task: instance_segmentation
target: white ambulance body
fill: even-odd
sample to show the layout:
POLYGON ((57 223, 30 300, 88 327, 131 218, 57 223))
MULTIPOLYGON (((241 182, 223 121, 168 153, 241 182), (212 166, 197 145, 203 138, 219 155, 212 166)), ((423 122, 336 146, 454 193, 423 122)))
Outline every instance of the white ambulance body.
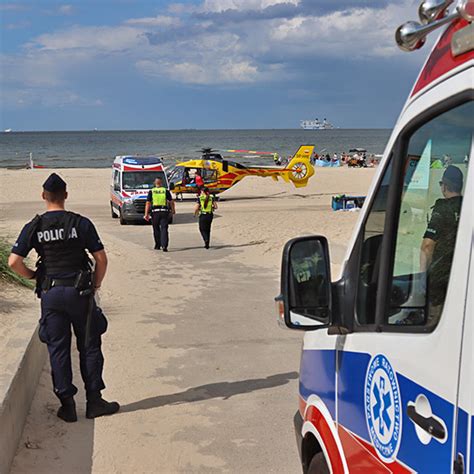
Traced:
MULTIPOLYGON (((328 244, 323 236, 296 238, 285 246, 282 267, 282 294, 276 299, 280 320, 288 327, 305 331, 300 370, 299 409, 294 420, 303 470, 310 473, 325 472, 395 473, 414 472, 429 473, 474 472, 474 395, 473 326, 474 260, 473 255, 474 151, 474 26, 469 15, 456 16, 452 18, 427 60, 391 136, 354 233, 339 280, 331 283, 328 244), (421 267, 421 246, 433 218, 432 210, 437 200, 443 200, 441 180, 448 165, 457 167, 463 175, 462 204, 451 248, 439 239, 436 250, 446 264, 434 271, 435 261, 425 272, 421 267)), ((473 4, 465 1, 453 6, 474 11, 473 4)))
POLYGON ((168 187, 168 182, 162 161, 159 157, 124 156, 117 156, 112 165, 111 198, 110 202, 112 218, 119 218, 121 224, 125 224, 129 222, 138 221, 143 222, 146 200, 148 193, 153 187, 155 178, 162 178, 164 186, 168 187))

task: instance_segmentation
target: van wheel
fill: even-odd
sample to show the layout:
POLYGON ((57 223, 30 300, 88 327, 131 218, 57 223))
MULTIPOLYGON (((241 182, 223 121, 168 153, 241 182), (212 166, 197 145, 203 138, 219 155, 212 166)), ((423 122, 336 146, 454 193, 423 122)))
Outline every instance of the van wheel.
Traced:
POLYGON ((119 221, 121 225, 127 225, 127 222, 123 217, 121 210, 119 210, 119 221))
POLYGON ((307 474, 329 474, 330 472, 323 452, 320 452, 313 457, 307 471, 307 474))
POLYGON ((117 214, 114 212, 114 208, 112 202, 110 202, 111 212, 111 217, 114 219, 118 218, 117 214))

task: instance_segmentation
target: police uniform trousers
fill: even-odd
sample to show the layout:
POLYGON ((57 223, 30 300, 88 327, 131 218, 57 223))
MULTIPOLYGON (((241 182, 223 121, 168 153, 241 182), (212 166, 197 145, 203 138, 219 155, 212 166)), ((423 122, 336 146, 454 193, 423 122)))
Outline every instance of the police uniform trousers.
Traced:
POLYGON ((199 216, 199 229, 203 239, 206 244, 210 244, 210 239, 211 227, 213 219, 213 213, 201 213, 199 216))
POLYGON ((77 393, 77 389, 72 382, 73 378, 71 363, 71 326, 77 339, 77 346, 80 356, 80 370, 87 394, 95 393, 105 388, 102 376, 104 359, 101 348, 101 334, 105 333, 107 328, 107 321, 101 310, 94 302, 92 310, 89 340, 88 346, 86 348, 86 323, 90 296, 80 296, 78 290, 72 287, 57 286, 41 293, 41 315, 39 333, 41 341, 47 344, 50 360, 54 390, 55 394, 61 399, 73 396, 77 393))
POLYGON ((168 230, 170 214, 169 210, 152 210, 152 222, 153 230, 155 245, 157 247, 167 248, 169 241, 169 234, 168 230))

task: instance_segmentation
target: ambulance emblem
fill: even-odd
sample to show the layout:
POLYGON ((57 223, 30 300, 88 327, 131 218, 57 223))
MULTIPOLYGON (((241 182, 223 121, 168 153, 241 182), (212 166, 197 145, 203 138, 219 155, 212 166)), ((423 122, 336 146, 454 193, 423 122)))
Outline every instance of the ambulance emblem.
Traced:
POLYGON ((402 425, 402 418, 400 392, 396 374, 388 360, 384 355, 378 354, 372 358, 368 366, 365 384, 365 409, 367 425, 372 443, 381 459, 385 462, 393 462, 396 458, 401 441, 402 425))

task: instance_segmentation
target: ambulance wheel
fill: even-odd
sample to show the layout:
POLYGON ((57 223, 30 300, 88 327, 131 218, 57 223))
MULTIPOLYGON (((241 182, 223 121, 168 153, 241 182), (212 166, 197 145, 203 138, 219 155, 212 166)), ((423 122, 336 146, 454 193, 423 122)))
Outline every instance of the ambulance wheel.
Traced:
POLYGON ((111 209, 111 217, 114 219, 118 218, 117 214, 114 211, 113 205, 111 201, 110 203, 111 209))
POLYGON ((323 452, 320 452, 313 457, 307 471, 307 474, 329 474, 330 472, 323 452))
POLYGON ((119 221, 121 225, 127 225, 127 222, 123 217, 121 210, 119 210, 119 221))

